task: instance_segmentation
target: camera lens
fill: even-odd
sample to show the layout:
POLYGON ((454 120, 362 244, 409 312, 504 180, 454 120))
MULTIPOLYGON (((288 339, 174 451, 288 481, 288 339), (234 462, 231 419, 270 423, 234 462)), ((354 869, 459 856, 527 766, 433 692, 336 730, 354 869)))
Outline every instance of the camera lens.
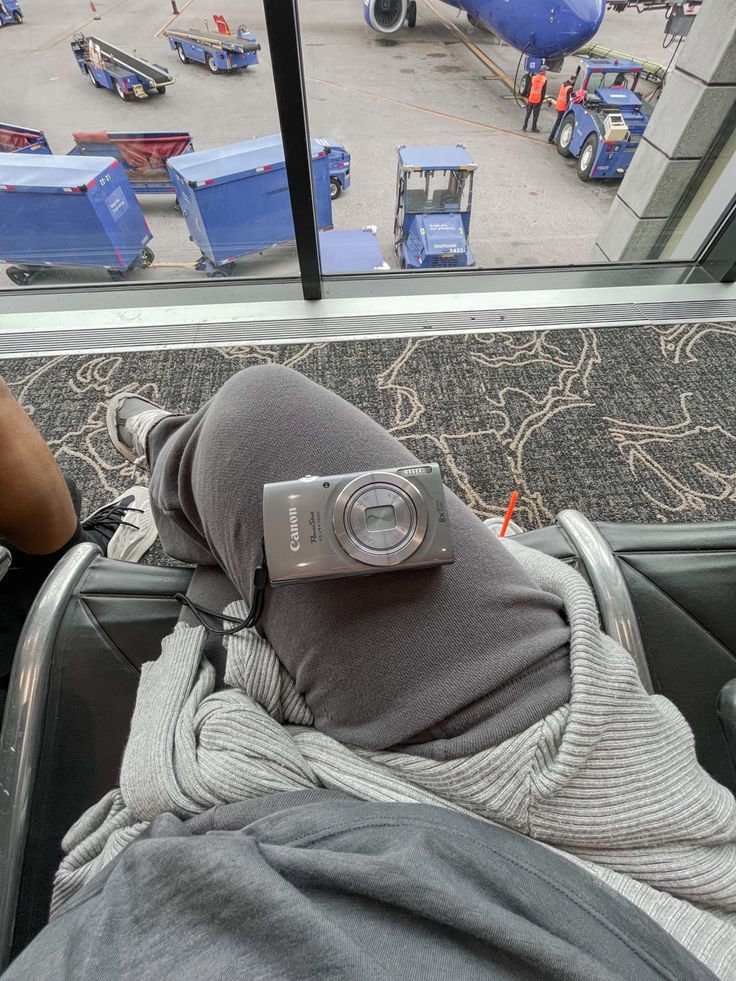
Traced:
POLYGON ((346 526, 351 538, 364 548, 378 552, 389 552, 401 547, 413 534, 416 527, 416 510, 410 498, 398 488, 381 484, 371 486, 358 492, 348 504, 346 511, 346 526))
POLYGON ((424 539, 427 530, 428 510, 421 493, 417 487, 404 477, 394 473, 374 472, 357 477, 344 487, 336 500, 332 517, 333 529, 338 542, 348 555, 362 563, 384 568, 401 564, 417 551, 424 539))

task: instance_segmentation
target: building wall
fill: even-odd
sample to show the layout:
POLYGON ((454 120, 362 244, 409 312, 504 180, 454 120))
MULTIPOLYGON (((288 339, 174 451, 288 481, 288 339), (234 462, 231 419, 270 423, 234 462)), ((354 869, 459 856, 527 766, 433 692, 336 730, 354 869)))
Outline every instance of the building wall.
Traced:
POLYGON ((596 261, 633 261, 657 258, 660 252, 660 236, 683 194, 697 174, 704 158, 725 125, 730 125, 729 116, 736 103, 736 0, 705 0, 677 59, 676 66, 669 76, 644 137, 626 174, 597 240, 594 257, 596 261))

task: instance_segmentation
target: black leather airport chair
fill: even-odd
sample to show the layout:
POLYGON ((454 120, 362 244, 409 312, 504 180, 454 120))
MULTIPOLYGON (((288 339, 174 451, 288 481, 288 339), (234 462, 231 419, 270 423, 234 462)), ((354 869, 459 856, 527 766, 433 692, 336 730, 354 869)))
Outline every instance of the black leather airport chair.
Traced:
MULTIPOLYGON (((60 859, 60 839, 80 814, 116 784, 142 664, 159 656, 161 639, 171 630, 181 610, 173 594, 187 589, 192 570, 132 565, 102 558, 94 545, 80 545, 65 556, 45 583, 30 614, 17 650, 0 744, 0 888, 0 969, 34 937, 47 920, 53 875, 60 859)), ((603 627, 632 653, 646 686, 671 698, 693 726, 700 763, 720 782, 736 791, 736 773, 728 739, 736 746, 736 682, 736 633, 733 598, 736 593, 736 523, 685 525, 592 524, 578 512, 561 512, 556 526, 520 535, 518 541, 570 563, 589 579, 597 597, 603 627)))
POLYGON ((117 784, 120 763, 129 728, 142 663, 157 658, 163 637, 171 630, 181 610, 173 595, 186 590, 193 570, 152 567, 108 560, 91 544, 81 544, 68 552, 49 575, 30 612, 15 655, 0 740, 0 969, 33 938, 47 921, 53 875, 60 859, 60 841, 73 822, 87 808, 117 784))

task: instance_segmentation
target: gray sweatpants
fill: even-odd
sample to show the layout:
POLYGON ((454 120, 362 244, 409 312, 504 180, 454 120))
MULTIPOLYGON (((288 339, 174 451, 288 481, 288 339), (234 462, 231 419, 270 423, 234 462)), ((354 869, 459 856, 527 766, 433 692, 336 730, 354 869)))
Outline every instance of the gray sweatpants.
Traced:
MULTIPOLYGON (((457 560, 450 566, 269 588, 260 626, 313 711, 316 727, 342 742, 376 749, 409 744, 413 752, 438 758, 466 756, 524 730, 569 700, 568 627, 556 597, 538 588, 468 507, 448 490, 447 502, 457 560)), ((150 433, 148 444, 151 502, 163 547, 169 555, 187 562, 220 567, 246 601, 261 554, 263 484, 311 475, 330 475, 414 464, 418 460, 407 448, 352 405, 290 369, 269 365, 252 367, 233 376, 208 403, 192 416, 173 416, 159 422, 150 433)))

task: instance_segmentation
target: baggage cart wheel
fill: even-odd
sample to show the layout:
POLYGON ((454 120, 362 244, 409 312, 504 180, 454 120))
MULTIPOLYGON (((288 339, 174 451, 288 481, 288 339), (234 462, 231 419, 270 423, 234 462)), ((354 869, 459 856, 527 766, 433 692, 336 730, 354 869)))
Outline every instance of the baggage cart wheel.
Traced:
POLYGON ((215 59, 213 55, 207 55, 207 66, 213 74, 219 73, 219 68, 215 59))
POLYGON ((416 0, 410 0, 407 12, 407 26, 411 29, 415 28, 417 19, 417 5, 416 0))
POLYGON ((178 56, 180 60, 183 64, 189 64, 190 60, 184 53, 183 47, 180 45, 176 45, 176 51, 178 56))
POLYGON ((236 272, 236 267, 234 262, 227 262, 220 266, 214 266, 209 261, 205 259, 207 266, 205 267, 207 276, 210 278, 229 278, 235 276, 236 272))
POLYGON ((23 14, 18 9, 12 14, 16 24, 20 24, 23 23, 23 14))
POLYGON ((91 83, 96 89, 102 87, 92 72, 88 70, 87 76, 91 83))
POLYGON ((577 163, 577 172, 578 176, 582 181, 586 182, 591 179, 591 173, 594 166, 597 155, 598 143, 598 138, 595 134, 591 133, 583 143, 577 163))
POLYGON ((123 87, 121 82, 116 79, 114 83, 115 90, 118 95, 123 101, 127 101, 128 97, 123 87))
POLYGON ((164 96, 167 92, 167 87, 165 86, 158 86, 157 85, 156 90, 158 94, 164 96))
POLYGON ((33 274, 16 266, 9 266, 6 270, 6 274, 13 283, 18 286, 24 286, 28 285, 33 274))
POLYGON ((336 177, 330 177, 330 196, 331 200, 337 199, 340 195, 342 190, 342 186, 340 180, 336 177))
POLYGON ((567 157, 571 156, 570 144, 571 144, 575 123, 573 113, 568 113, 563 119, 556 136, 556 145, 558 153, 563 157, 567 157))
POLYGON ((139 257, 140 263, 143 268, 147 268, 151 267, 155 259, 155 255, 152 249, 146 246, 142 250, 139 257))

